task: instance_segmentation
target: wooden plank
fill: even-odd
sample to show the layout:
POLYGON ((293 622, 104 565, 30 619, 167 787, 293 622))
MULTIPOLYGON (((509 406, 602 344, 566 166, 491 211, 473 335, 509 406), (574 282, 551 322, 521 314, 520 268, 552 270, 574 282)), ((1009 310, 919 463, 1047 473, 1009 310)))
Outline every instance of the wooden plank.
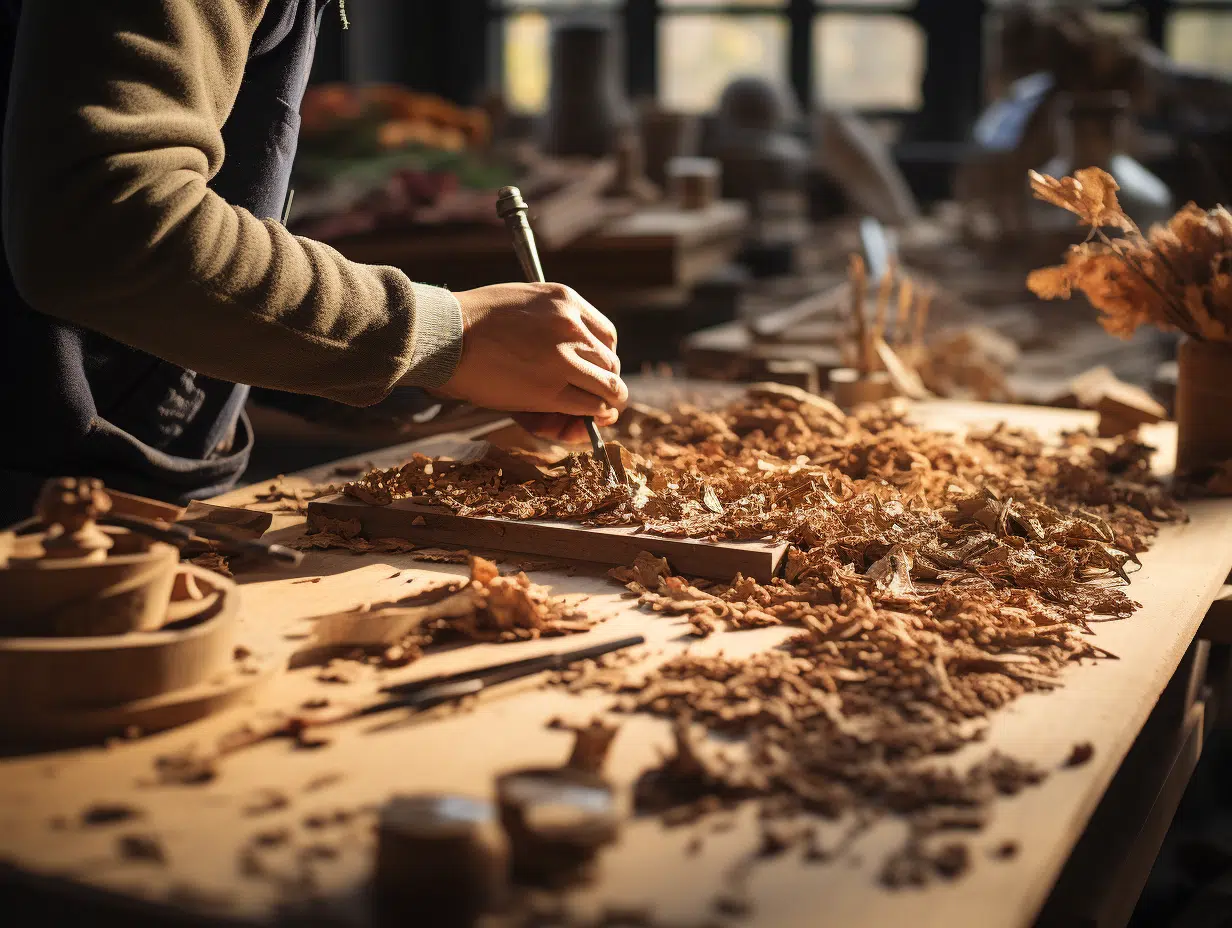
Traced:
POLYGON ((1078 924, 1094 928, 1123 928, 1128 922, 1186 788, 1201 755, 1209 711, 1205 702, 1193 698, 1196 680, 1206 671, 1202 643, 1196 641, 1157 703, 1072 854, 1034 928, 1068 928, 1078 924))
POLYGON ((609 567, 630 564, 641 550, 666 558, 677 572, 729 582, 738 572, 766 583, 775 575, 788 546, 784 542, 717 542, 659 536, 640 531, 637 527, 601 527, 559 521, 498 519, 493 517, 466 517, 399 500, 387 506, 372 506, 339 494, 308 503, 308 523, 321 516, 337 519, 359 519, 367 538, 396 537, 424 545, 448 544, 600 563, 609 567))
POLYGON ((796 303, 782 309, 767 313, 751 321, 748 326, 755 339, 775 341, 793 337, 797 327, 822 315, 832 316, 836 321, 845 321, 849 330, 851 325, 849 307, 851 289, 849 283, 843 282, 830 289, 811 295, 796 303))

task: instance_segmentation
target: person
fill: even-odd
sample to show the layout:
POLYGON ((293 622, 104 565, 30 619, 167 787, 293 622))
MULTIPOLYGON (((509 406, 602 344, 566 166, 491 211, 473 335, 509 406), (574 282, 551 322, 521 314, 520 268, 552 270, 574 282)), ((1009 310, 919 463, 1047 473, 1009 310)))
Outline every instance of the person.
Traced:
POLYGON ((520 412, 529 429, 560 440, 585 441, 581 415, 611 425, 627 400, 612 323, 573 291, 558 285, 509 283, 456 293, 412 281, 398 269, 355 264, 321 243, 292 235, 280 224, 317 32, 331 0, 146 0, 137 4, 92 0, 0 0, 5 64, 2 199, 4 267, 0 269, 0 394, 8 416, 0 450, 0 526, 26 517, 43 479, 60 475, 97 476, 113 488, 180 503, 217 494, 235 484, 245 468, 253 437, 243 410, 249 384, 362 406, 378 402, 397 386, 416 386, 483 407, 520 412))

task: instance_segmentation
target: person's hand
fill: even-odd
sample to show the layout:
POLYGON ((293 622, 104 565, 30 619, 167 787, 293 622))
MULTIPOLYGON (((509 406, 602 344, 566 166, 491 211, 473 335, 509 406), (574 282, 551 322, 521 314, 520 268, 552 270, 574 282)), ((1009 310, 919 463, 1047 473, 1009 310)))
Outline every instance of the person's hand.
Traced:
POLYGON ((568 287, 557 284, 508 283, 455 293, 462 310, 464 332, 461 359, 453 376, 438 392, 477 406, 525 414, 515 418, 530 431, 547 439, 574 443, 587 440, 580 416, 593 416, 598 426, 612 425, 627 402, 628 390, 620 376, 620 363, 616 351, 616 332, 610 321, 568 287))

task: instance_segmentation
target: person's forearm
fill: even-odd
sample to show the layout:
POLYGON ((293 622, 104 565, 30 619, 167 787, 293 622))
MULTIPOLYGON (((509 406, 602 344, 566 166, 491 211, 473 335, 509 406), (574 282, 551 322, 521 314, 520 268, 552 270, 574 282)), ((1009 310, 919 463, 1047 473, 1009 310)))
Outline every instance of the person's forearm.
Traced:
POLYGON ((206 187, 224 158, 220 129, 239 89, 251 34, 265 6, 258 0, 153 0, 136 4, 101 3, 96 0, 29 0, 23 9, 12 78, 4 151, 4 234, 7 256, 19 289, 32 308, 97 331, 175 363, 221 379, 316 395, 360 405, 378 401, 398 382, 434 387, 448 381, 460 355, 462 330, 459 306, 446 291, 414 284, 397 269, 356 265, 325 245, 293 236, 272 220, 261 220, 225 202, 206 187))

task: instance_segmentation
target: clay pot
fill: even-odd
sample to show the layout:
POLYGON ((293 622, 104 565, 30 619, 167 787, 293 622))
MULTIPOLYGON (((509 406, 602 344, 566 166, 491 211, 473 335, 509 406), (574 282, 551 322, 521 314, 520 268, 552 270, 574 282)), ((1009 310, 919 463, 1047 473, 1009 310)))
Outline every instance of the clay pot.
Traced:
POLYGON ((1232 405, 1232 344, 1224 342, 1201 341, 1186 337, 1179 344, 1176 393, 1177 451, 1176 471, 1178 475, 1197 476, 1232 459, 1232 418, 1227 414, 1232 405))
POLYGON ((622 133, 631 128, 632 114, 618 82, 617 45, 614 32, 607 22, 584 19, 559 24, 553 31, 551 53, 551 79, 548 108, 540 128, 544 153, 560 156, 602 157, 613 152, 622 133))

